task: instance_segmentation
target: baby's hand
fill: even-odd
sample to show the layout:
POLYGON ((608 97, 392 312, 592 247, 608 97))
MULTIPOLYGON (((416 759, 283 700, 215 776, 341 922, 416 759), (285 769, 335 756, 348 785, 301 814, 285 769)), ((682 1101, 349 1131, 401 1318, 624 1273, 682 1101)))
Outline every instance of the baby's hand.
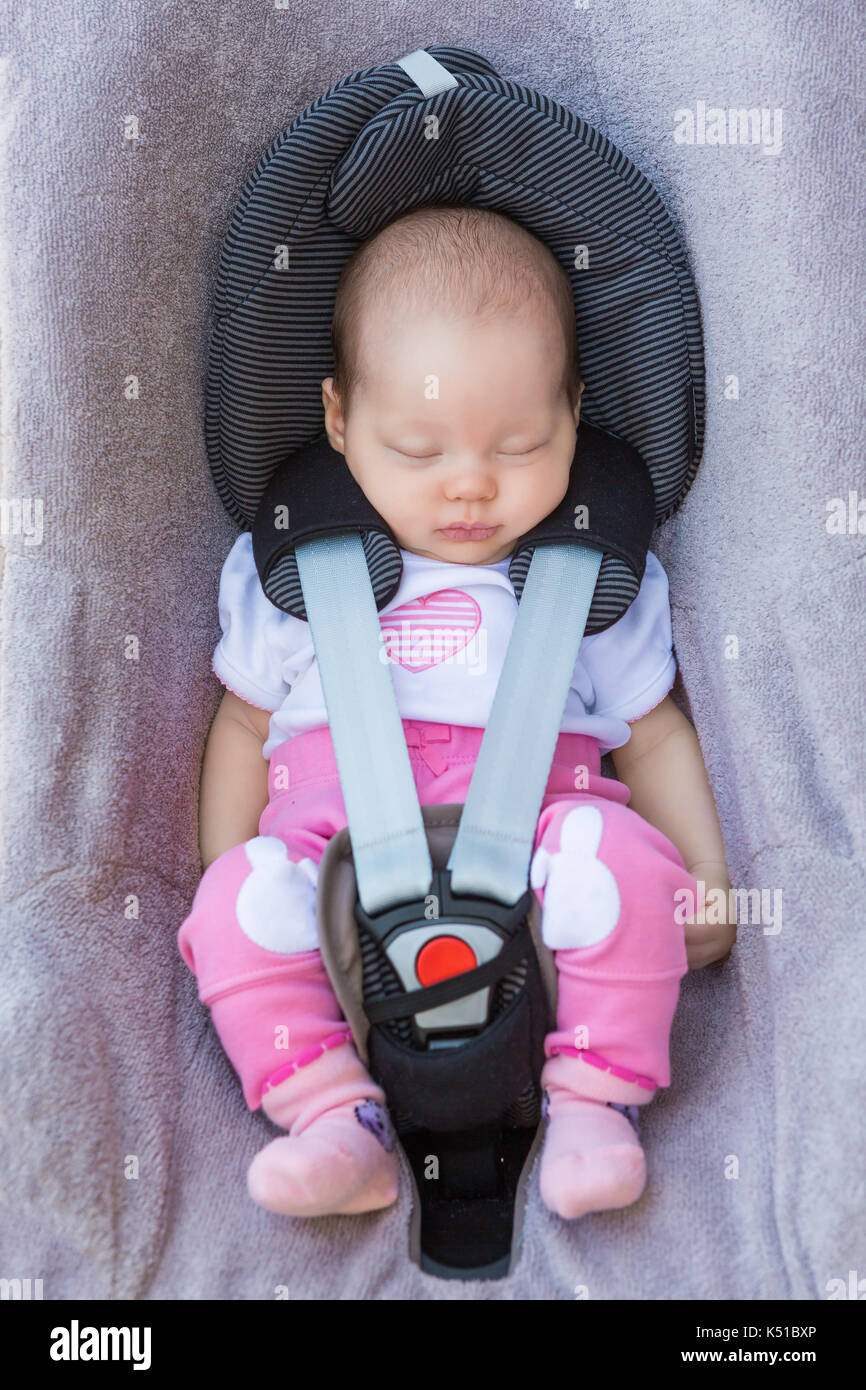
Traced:
POLYGON ((701 861, 689 866, 688 870, 698 882, 698 898, 694 915, 686 919, 685 938, 688 967, 693 971, 728 957, 736 941, 737 923, 728 921, 729 892, 732 887, 726 864, 713 861, 701 861), (707 897, 718 888, 724 893, 724 904, 714 895, 708 903, 707 897), (703 908, 703 916, 711 920, 698 921, 703 908), (716 921, 720 917, 724 920, 716 921))

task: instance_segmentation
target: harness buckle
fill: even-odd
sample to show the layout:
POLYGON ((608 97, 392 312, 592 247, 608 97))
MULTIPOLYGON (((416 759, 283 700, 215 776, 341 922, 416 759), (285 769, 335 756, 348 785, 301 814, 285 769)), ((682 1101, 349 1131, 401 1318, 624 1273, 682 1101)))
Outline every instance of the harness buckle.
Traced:
POLYGON ((353 911, 360 930, 366 931, 383 951, 406 993, 369 1000, 365 994, 364 1007, 371 1024, 401 1018, 408 1019, 414 1045, 423 1050, 460 1046, 484 1030, 489 1020, 493 985, 512 970, 533 946, 527 920, 533 893, 528 889, 512 906, 485 896, 453 893, 450 868, 434 868, 429 892, 424 896, 369 915, 357 899, 353 911))

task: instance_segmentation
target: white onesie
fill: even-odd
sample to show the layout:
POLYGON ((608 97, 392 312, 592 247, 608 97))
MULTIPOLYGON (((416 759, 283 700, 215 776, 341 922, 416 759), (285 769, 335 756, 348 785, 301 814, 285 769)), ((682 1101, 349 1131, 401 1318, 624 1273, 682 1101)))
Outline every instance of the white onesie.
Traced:
MULTIPOLYGON (((402 549, 403 571, 397 593, 379 613, 382 660, 390 665, 400 718, 486 727, 518 605, 508 574, 510 557, 483 567, 427 559, 402 549)), ((242 532, 223 565, 219 589, 219 617, 223 635, 213 655, 213 669, 220 681, 245 701, 273 714, 263 752, 265 758, 287 738, 328 723, 309 624, 278 609, 264 594, 253 559, 251 532, 242 532)), ((656 556, 650 551, 638 594, 623 616, 609 628, 581 641, 560 731, 589 734, 598 740, 601 753, 626 744, 631 732, 628 726, 659 703, 673 686, 675 672, 667 575, 656 556)))

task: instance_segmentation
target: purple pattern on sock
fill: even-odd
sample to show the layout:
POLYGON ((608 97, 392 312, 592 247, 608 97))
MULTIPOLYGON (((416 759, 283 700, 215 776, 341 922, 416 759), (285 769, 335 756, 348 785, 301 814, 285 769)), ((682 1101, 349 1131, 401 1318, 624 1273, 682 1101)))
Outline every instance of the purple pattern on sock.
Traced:
MULTIPOLYGON (((630 1122, 635 1131, 639 1136, 639 1107, 635 1105, 628 1105, 612 1102, 606 1102, 613 1108, 623 1113, 630 1122)), ((550 1123, 549 1106, 549 1095, 547 1090, 543 1088, 541 1106, 541 1119, 546 1125, 550 1123)))
POLYGON ((640 1108, 636 1105, 627 1105, 608 1101, 608 1105, 626 1115, 637 1135, 640 1133, 638 1112, 640 1108))
POLYGON ((374 1100, 368 1098, 362 1103, 355 1107, 355 1115, 361 1125, 376 1138, 387 1152, 393 1152, 396 1140, 396 1134, 386 1107, 374 1100))

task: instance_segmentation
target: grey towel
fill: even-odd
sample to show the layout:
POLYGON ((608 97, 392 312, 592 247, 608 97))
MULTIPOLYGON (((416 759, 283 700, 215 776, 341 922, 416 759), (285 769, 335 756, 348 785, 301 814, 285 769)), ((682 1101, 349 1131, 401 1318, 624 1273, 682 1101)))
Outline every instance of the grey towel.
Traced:
POLYGON ((566 5, 461 3, 341 7, 339 19, 308 0, 283 10, 251 0, 219 7, 79 0, 75 6, 6 9, 0 131, 0 331, 2 335, 4 807, 0 1276, 43 1279, 46 1299, 273 1299, 282 1287, 295 1299, 824 1299, 851 1268, 866 1276, 863 1218, 864 894, 863 724, 864 534, 829 530, 833 499, 866 494, 859 432, 866 375, 854 328, 865 297, 859 183, 862 74, 854 9, 764 3, 566 5), (247 1197, 244 1172, 253 1154, 277 1132, 261 1114, 251 1115, 175 943, 198 881, 197 796, 201 753, 221 689, 211 672, 219 568, 236 534, 210 484, 201 429, 207 325, 219 248, 244 180, 274 136, 336 79, 429 43, 458 43, 485 53, 501 71, 571 106, 618 144, 661 191, 688 248, 701 296, 707 352, 708 424, 704 461, 685 509, 652 538, 671 581, 679 697, 696 725, 720 813, 733 883, 782 901, 781 923, 743 924, 733 959, 685 979, 672 1040, 672 1085, 640 1114, 650 1182, 637 1205, 567 1223, 548 1212, 532 1187, 519 1266, 507 1284, 443 1283, 407 1261, 408 1178, 397 1206, 381 1214, 305 1222, 270 1215, 247 1197), (766 109, 767 143, 707 144, 708 107, 732 108, 766 109))

